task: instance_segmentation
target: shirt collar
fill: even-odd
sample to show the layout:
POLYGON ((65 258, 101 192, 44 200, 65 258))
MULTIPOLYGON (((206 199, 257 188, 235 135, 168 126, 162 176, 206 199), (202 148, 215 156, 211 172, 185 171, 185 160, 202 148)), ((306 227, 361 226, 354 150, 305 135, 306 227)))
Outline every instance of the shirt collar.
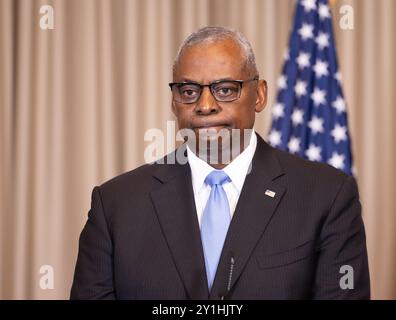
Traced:
MULTIPOLYGON (((233 184, 237 189, 239 193, 241 192, 247 173, 256 149, 257 143, 257 138, 255 132, 253 131, 250 138, 249 145, 231 162, 227 166, 222 169, 230 178, 233 184)), ((194 193, 198 193, 204 184, 204 181, 208 174, 215 169, 206 162, 198 157, 187 145, 187 155, 189 164, 191 169, 192 177, 192 181, 194 193)))

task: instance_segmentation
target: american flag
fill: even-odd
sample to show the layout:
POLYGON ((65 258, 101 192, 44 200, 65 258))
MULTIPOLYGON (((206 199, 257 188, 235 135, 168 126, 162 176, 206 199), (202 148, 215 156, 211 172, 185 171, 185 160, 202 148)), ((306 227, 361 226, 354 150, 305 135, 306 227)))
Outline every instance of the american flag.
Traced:
POLYGON ((286 53, 282 75, 278 79, 278 93, 276 102, 272 109, 272 125, 268 137, 268 142, 273 146, 313 161, 325 162, 350 175, 352 174, 352 159, 347 121, 346 106, 341 85, 341 77, 338 70, 335 45, 332 29, 331 15, 327 0, 297 0, 293 30, 289 42, 289 49, 286 53))

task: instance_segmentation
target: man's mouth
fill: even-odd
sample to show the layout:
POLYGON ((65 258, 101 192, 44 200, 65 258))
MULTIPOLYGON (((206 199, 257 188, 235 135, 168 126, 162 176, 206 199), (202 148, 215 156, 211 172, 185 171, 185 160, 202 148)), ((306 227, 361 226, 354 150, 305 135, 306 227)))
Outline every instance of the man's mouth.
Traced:
POLYGON ((206 124, 208 125, 198 126, 194 127, 194 131, 198 139, 204 141, 217 140, 220 138, 223 140, 227 140, 230 138, 231 134, 231 128, 229 125, 223 124, 206 124))
POLYGON ((219 131, 222 129, 226 129, 230 127, 226 124, 218 123, 214 123, 212 124, 208 124, 196 126, 193 127, 193 129, 198 131, 202 131, 204 132, 214 130, 219 131))

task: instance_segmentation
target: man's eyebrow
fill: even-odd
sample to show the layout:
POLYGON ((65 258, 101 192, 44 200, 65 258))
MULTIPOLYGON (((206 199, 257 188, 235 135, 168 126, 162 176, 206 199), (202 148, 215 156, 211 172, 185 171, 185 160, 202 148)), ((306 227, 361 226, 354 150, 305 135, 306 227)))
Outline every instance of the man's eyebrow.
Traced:
MULTIPOLYGON (((235 78, 230 77, 226 77, 224 78, 216 79, 210 82, 210 83, 222 81, 235 81, 235 78)), ((200 84, 200 82, 198 82, 198 81, 187 78, 182 77, 179 82, 188 82, 200 84)))
POLYGON ((197 83, 197 84, 200 82, 187 78, 181 78, 180 81, 177 82, 186 82, 197 83))
POLYGON ((226 78, 222 78, 214 80, 213 82, 226 81, 233 81, 236 79, 232 77, 224 77, 226 78))

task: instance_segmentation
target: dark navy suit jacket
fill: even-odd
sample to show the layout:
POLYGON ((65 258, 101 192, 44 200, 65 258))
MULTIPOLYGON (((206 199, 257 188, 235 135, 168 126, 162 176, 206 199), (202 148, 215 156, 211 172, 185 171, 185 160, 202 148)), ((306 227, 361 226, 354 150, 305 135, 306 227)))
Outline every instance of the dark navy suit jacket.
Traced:
POLYGON ((78 256, 71 293, 71 299, 219 299, 223 297, 227 299, 367 299, 371 296, 365 235, 357 187, 354 178, 324 164, 310 162, 272 148, 258 136, 257 148, 252 161, 252 170, 247 176, 226 238, 213 286, 210 292, 207 285, 203 254, 191 180, 189 164, 148 164, 114 178, 93 190, 92 205, 87 222, 80 236, 78 256), (348 289, 339 285, 345 281, 341 267, 348 265, 348 289), (265 194, 267 190, 274 191, 274 197, 265 194))

